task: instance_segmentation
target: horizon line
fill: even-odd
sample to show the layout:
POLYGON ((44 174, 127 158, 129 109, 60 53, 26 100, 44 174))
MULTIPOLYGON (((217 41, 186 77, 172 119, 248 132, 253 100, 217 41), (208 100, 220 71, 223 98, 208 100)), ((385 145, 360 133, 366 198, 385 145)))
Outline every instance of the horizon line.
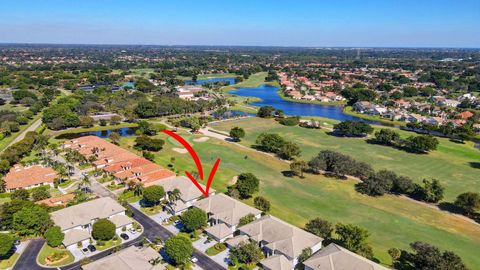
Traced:
POLYGON ((209 44, 211 45, 204 44, 200 45, 176 44, 135 44, 113 43, 67 43, 43 42, 39 43, 35 42, 0 42, 0 46, 3 45, 38 45, 77 46, 148 46, 152 47, 156 46, 161 47, 246 47, 275 48, 294 48, 317 49, 339 48, 358 49, 427 49, 467 49, 480 50, 480 47, 461 47, 447 46, 443 47, 435 46, 353 46, 313 46, 291 45, 221 45, 209 44))

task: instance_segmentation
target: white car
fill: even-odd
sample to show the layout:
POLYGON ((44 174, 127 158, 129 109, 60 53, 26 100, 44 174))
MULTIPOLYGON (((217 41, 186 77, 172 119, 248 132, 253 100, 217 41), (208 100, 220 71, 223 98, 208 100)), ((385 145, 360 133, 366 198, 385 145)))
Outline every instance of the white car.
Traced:
POLYGON ((190 256, 190 261, 194 263, 198 262, 198 259, 196 257, 192 256, 191 258, 190 256))
POLYGON ((129 232, 132 234, 136 234, 137 232, 135 229, 131 228, 130 227, 129 232))

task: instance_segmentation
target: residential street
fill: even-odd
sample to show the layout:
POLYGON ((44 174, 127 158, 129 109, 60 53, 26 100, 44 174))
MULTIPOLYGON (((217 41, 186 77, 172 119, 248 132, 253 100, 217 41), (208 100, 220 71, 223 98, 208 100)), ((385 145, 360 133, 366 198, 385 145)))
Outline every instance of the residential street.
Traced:
MULTIPOLYGON (((131 207, 134 214, 134 219, 144 226, 145 235, 148 239, 153 241, 158 235, 164 241, 169 237, 173 235, 172 233, 162 226, 144 214, 139 210, 132 206, 131 207)), ((225 269, 203 253, 195 249, 192 255, 198 259, 197 265, 206 270, 221 270, 225 269)))

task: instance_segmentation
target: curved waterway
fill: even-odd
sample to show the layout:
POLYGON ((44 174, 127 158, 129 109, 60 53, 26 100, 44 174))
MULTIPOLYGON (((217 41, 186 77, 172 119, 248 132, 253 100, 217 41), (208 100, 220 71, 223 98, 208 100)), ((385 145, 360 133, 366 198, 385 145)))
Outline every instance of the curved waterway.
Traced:
POLYGON ((257 102, 252 102, 249 104, 256 106, 271 106, 277 109, 283 110, 286 115, 293 116, 316 116, 334 119, 341 121, 347 120, 362 121, 368 122, 373 124, 386 125, 382 122, 370 121, 357 117, 345 114, 341 106, 327 105, 293 102, 282 99, 277 93, 279 89, 277 87, 268 85, 263 85, 253 88, 242 88, 230 92, 230 94, 247 97, 256 97, 262 100, 257 102))

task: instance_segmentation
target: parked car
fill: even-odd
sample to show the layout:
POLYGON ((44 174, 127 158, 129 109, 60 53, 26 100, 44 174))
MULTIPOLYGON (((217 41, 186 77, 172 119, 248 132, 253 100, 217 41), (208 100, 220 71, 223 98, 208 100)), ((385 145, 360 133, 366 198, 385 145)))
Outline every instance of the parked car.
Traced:
POLYGON ((13 242, 15 246, 21 245, 19 244, 21 243, 20 240, 16 239, 15 239, 14 242, 13 242))
POLYGON ((135 234, 138 232, 133 228, 130 228, 129 231, 130 233, 135 234))
POLYGON ((192 256, 191 258, 190 256, 190 261, 194 263, 198 262, 198 259, 196 257, 192 256))
POLYGON ((120 236, 122 239, 127 240, 129 239, 129 236, 127 234, 123 233, 121 233, 120 236))
POLYGON ((93 245, 88 245, 87 247, 90 252, 95 252, 96 250, 95 246, 93 245))
POLYGON ((87 253, 89 251, 88 248, 84 248, 83 247, 82 252, 87 253))

